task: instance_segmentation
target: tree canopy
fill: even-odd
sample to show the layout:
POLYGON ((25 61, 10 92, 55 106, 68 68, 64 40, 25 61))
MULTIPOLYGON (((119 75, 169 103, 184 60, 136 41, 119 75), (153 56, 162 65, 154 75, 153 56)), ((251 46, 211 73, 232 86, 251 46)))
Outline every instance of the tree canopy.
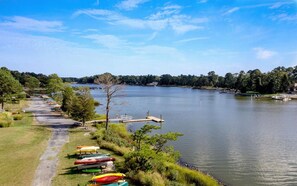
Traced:
POLYGON ((14 94, 19 93, 22 91, 22 87, 20 83, 15 79, 7 69, 3 68, 1 68, 0 71, 0 99, 2 106, 2 110, 4 107, 4 103, 8 97, 10 97, 14 94))
POLYGON ((85 125, 85 122, 93 118, 95 114, 95 111, 94 100, 92 96, 88 87, 80 87, 78 91, 76 97, 75 95, 72 99, 71 110, 71 116, 75 119, 83 122, 83 125, 85 125))

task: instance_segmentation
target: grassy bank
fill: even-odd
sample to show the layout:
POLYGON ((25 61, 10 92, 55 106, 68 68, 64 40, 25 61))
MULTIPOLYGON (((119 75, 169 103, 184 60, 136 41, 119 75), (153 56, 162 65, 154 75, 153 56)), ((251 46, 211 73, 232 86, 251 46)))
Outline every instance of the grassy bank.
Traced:
MULTIPOLYGON (((69 130, 69 143, 65 144, 62 150, 59 155, 59 163, 56 176, 53 180, 52 184, 53 186, 70 185, 84 185, 89 181, 92 176, 91 174, 85 174, 74 172, 76 171, 71 171, 71 168, 74 167, 74 162, 77 158, 73 156, 74 152, 75 154, 76 146, 81 145, 98 145, 96 141, 97 140, 92 140, 92 137, 89 132, 82 128, 75 128, 69 130)), ((114 154, 113 152, 106 150, 100 150, 100 152, 105 153, 109 153, 114 157, 115 157, 117 162, 123 161, 123 158, 119 156, 114 154)))
MULTIPOLYGON (((92 176, 91 174, 84 174, 73 171, 74 164, 73 164, 76 159, 75 155, 76 146, 81 145, 99 145, 101 148, 100 152, 105 153, 109 153, 116 158, 116 167, 118 171, 126 174, 130 185, 164 186, 167 185, 193 185, 213 186, 220 185, 216 180, 206 174, 177 165, 168 155, 161 153, 155 155, 156 159, 150 160, 153 166, 149 171, 135 170, 128 170, 127 167, 130 167, 125 164, 125 159, 129 153, 133 152, 132 147, 133 141, 130 133, 128 133, 124 124, 109 124, 109 131, 106 133, 104 126, 97 125, 97 131, 92 133, 82 128, 69 129, 69 141, 63 148, 59 156, 59 162, 57 174, 52 183, 54 186, 67 185, 85 185, 89 181, 92 176)), ((129 159, 132 164, 134 160, 129 159)))
MULTIPOLYGON (((49 130, 45 128, 32 126, 33 122, 34 124, 33 118, 31 113, 19 113, 12 116, 19 115, 12 123, 10 127, 6 128, 0 128, 1 135, 0 136, 0 181, 1 185, 9 186, 14 185, 19 185, 30 186, 34 176, 35 171, 39 163, 39 159, 45 148, 50 134, 49 130)), ((17 112, 23 108, 27 104, 23 100, 20 105, 7 105, 8 110, 12 112, 17 112)))

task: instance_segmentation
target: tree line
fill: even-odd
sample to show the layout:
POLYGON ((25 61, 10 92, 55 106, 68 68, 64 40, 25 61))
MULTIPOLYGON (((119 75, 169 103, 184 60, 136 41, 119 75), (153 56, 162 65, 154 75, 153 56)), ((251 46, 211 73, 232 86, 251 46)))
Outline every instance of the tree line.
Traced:
MULTIPOLYGON (((262 72, 258 69, 246 71, 241 71, 238 73, 226 73, 225 76, 221 76, 212 71, 208 72, 207 75, 182 75, 175 76, 168 74, 164 74, 160 76, 154 75, 124 75, 114 76, 120 84, 134 85, 147 86, 154 82, 161 86, 185 86, 197 88, 211 87, 216 88, 232 89, 233 91, 244 93, 250 91, 258 92, 264 94, 287 92, 294 90, 294 86, 297 81, 297 66, 293 67, 278 67, 268 72, 262 72)), ((21 83, 25 87, 31 88, 36 87, 45 87, 48 85, 50 77, 43 74, 38 74, 30 72, 26 72, 10 71, 13 77, 21 83)), ((93 76, 88 76, 79 78, 73 77, 67 77, 61 78, 65 82, 75 82, 83 84, 91 83, 95 83, 95 81, 101 75, 95 75, 93 76)), ((1 69, 9 70, 3 66, 1 69)))
MULTIPOLYGON (((141 75, 137 76, 133 75, 121 75, 117 76, 117 78, 121 84, 134 85, 146 86, 151 84, 155 82, 160 86, 185 86, 197 88, 210 87, 218 88, 231 89, 237 92, 246 93, 244 92, 252 91, 264 94, 278 93, 292 91, 294 90, 295 82, 297 82, 297 66, 293 67, 278 67, 269 72, 264 73, 258 69, 246 71, 241 71, 238 73, 226 73, 224 77, 217 74, 213 71, 208 72, 206 76, 202 74, 200 76, 192 75, 185 75, 173 76, 169 74, 164 74, 160 76, 154 75, 141 75)), ((94 83, 94 81, 99 75, 86 77, 78 78, 63 78, 64 81, 75 82, 84 84, 85 83, 94 83)))

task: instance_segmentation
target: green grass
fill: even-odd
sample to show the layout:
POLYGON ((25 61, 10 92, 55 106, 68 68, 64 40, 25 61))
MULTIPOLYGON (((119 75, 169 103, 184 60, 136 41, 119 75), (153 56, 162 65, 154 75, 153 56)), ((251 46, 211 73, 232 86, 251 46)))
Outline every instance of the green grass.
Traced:
MULTIPOLYGON (((75 128, 77 129, 70 129, 69 132, 69 143, 65 144, 60 154, 59 155, 59 163, 57 173, 52 183, 53 186, 59 186, 63 185, 67 186, 78 185, 78 184, 83 185, 92 178, 92 174, 86 174, 78 173, 74 171, 71 171, 71 168, 74 167, 74 161, 77 159, 72 155, 74 154, 76 150, 76 146, 81 145, 97 145, 97 142, 90 137, 92 136, 87 135, 87 131, 80 128, 75 128), (70 155, 69 157, 67 156, 70 155)), ((123 158, 114 154, 113 152, 106 150, 101 149, 100 152, 105 153, 109 153, 113 157, 115 157, 117 162, 122 161, 123 161, 123 158)))
POLYGON ((21 120, 14 121, 13 127, 5 128, 0 128, 1 135, 0 136, 0 181, 1 185, 8 186, 15 185, 30 186, 32 181, 34 177, 35 171, 39 163, 39 159, 46 147, 47 141, 51 132, 45 128, 31 126, 33 122, 32 114, 28 113, 24 113, 21 120))

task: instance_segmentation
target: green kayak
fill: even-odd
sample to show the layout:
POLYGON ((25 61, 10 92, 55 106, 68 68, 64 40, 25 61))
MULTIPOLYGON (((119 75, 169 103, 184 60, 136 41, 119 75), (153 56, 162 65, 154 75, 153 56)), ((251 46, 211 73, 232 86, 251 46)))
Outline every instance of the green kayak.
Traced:
POLYGON ((105 154, 95 153, 97 154, 93 154, 83 155, 79 156, 79 159, 88 158, 102 156, 110 156, 110 154, 105 154))
POLYGON ((102 171, 102 169, 98 168, 94 168, 92 169, 86 169, 82 170, 82 172, 87 173, 101 173, 102 171))

